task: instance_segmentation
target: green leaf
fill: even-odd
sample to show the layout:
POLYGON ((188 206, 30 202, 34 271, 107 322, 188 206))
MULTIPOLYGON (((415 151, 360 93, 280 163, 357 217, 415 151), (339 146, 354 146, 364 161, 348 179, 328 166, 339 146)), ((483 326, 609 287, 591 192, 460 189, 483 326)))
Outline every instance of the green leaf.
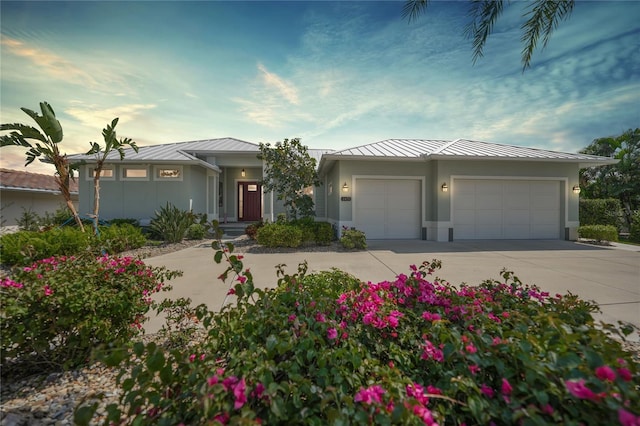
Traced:
POLYGON ((82 406, 76 409, 74 413, 74 424, 82 426, 89 425, 98 407, 98 403, 97 402, 89 406, 82 406))
POLYGON ((164 354, 160 349, 149 356, 146 361, 147 366, 151 372, 158 372, 164 367, 165 363, 165 358, 164 354))

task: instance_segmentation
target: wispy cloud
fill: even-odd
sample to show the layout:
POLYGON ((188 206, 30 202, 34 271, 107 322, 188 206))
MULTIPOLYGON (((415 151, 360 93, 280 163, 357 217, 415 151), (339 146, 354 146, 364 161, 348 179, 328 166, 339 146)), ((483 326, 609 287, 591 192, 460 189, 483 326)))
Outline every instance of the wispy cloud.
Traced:
POLYGON ((102 108, 95 105, 89 105, 76 101, 73 106, 67 108, 64 112, 79 121, 81 124, 90 128, 101 129, 107 124, 111 123, 114 118, 120 117, 120 125, 129 122, 134 122, 147 111, 156 108, 156 104, 134 104, 120 105, 116 107, 106 108, 102 108))
POLYGON ((285 99, 293 105, 298 105, 299 103, 297 90, 294 85, 286 81, 274 73, 268 71, 263 64, 258 64, 258 69, 262 74, 262 78, 266 86, 275 89, 285 99))

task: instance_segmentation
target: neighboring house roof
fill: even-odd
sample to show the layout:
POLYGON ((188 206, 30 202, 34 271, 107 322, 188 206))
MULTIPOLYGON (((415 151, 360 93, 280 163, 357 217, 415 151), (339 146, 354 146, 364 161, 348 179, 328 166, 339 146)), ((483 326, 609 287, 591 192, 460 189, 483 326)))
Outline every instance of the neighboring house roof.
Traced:
POLYGON ((612 158, 583 154, 575 154, 525 147, 461 139, 450 141, 442 140, 390 139, 374 143, 331 153, 324 156, 323 161, 346 159, 412 159, 416 160, 443 159, 516 160, 541 161, 576 162, 582 167, 610 164, 614 164, 618 161, 612 158))
MULTIPOLYGON (((0 168, 0 189, 5 190, 17 191, 34 192, 59 193, 60 192, 54 176, 7 169, 0 168)), ((75 180, 70 180, 70 194, 78 194, 78 182, 75 180)))

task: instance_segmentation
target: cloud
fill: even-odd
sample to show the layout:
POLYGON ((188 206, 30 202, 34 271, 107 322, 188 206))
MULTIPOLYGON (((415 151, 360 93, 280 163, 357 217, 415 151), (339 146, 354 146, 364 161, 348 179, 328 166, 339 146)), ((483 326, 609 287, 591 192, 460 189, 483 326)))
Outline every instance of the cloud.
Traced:
POLYGON ((85 126, 88 128, 101 129, 115 118, 120 117, 119 124, 134 121, 143 115, 145 111, 156 108, 156 104, 132 104, 122 105, 115 107, 107 108, 103 108, 93 105, 85 105, 79 101, 75 101, 72 106, 64 110, 64 112, 79 121, 81 125, 85 126))
POLYGON ((272 87, 276 89, 281 95, 284 98, 289 102, 294 105, 298 105, 299 103, 298 95, 297 90, 292 84, 284 80, 277 75, 273 73, 269 72, 263 64, 258 64, 258 69, 262 74, 263 80, 267 87, 272 87))
POLYGON ((62 57, 47 51, 29 45, 22 41, 1 35, 0 43, 9 53, 27 59, 35 65, 42 71, 52 77, 70 83, 94 86, 97 84, 96 80, 89 74, 62 57))

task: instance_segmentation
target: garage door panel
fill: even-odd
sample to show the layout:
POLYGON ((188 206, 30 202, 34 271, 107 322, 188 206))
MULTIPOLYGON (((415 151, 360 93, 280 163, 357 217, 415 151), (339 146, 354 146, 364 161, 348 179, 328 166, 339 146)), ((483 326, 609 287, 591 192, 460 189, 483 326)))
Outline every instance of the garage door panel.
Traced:
POLYGON ((355 226, 366 233, 368 239, 415 239, 420 237, 421 229, 420 210, 421 212, 420 184, 419 180, 394 179, 356 179, 356 191, 354 195, 355 209, 355 226))
POLYGON ((560 239, 561 210, 560 185, 559 181, 494 180, 468 180, 458 179, 454 182, 453 205, 454 239, 560 239))

